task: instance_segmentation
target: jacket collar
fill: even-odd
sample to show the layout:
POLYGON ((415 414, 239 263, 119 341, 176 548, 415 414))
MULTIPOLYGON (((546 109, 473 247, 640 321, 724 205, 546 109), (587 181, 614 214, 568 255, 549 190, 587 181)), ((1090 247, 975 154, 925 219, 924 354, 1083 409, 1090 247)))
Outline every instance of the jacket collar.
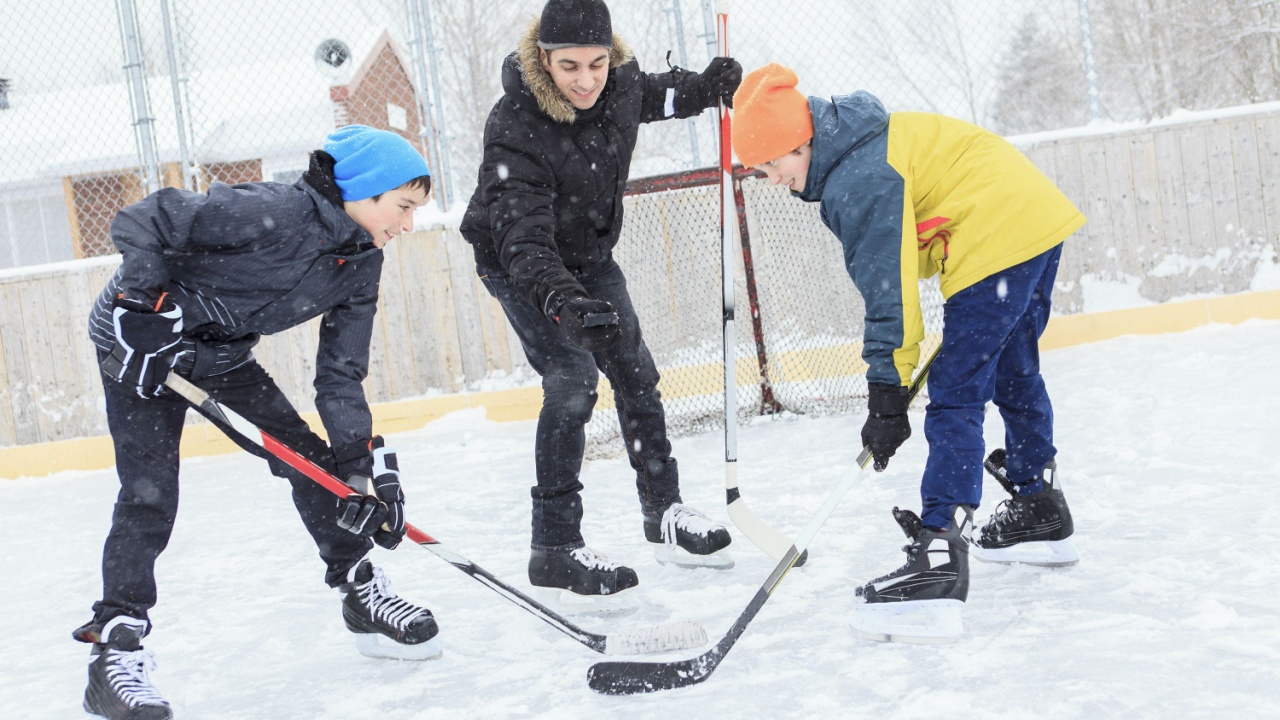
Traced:
POLYGON ((804 190, 798 194, 801 199, 812 202, 820 200, 828 178, 838 163, 852 151, 886 131, 890 116, 878 98, 863 90, 852 94, 833 97, 830 101, 815 96, 808 99, 814 126, 811 160, 804 190))
POLYGON ((323 149, 311 152, 309 167, 296 185, 311 195, 316 206, 320 222, 325 226, 337 249, 345 254, 363 251, 373 247, 372 237, 347 214, 342 197, 334 176, 335 159, 323 149))
MULTIPOLYGON (((549 73, 541 64, 537 42, 540 19, 535 19, 527 29, 516 50, 504 64, 503 83, 505 92, 519 104, 526 107, 536 104, 536 108, 558 123, 571 124, 578 118, 579 112, 555 85, 549 73)), ((615 33, 608 63, 611 71, 631 60, 633 56, 632 49, 615 33)), ((596 105, 599 106, 605 99, 603 92, 596 105)))

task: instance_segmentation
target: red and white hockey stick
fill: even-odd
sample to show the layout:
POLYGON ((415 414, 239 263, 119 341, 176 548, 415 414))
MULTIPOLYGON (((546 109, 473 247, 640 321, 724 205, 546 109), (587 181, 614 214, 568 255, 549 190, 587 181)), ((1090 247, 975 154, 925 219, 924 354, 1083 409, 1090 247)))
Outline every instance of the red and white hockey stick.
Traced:
MULTIPOLYGON (((411 524, 406 523, 406 537, 571 638, 599 653, 613 655, 646 654, 701 646, 708 641, 702 625, 691 622, 676 622, 653 627, 629 629, 606 636, 584 630, 464 557, 447 549, 437 540, 411 524)), ((339 497, 345 497, 354 492, 346 484, 261 429, 245 418, 219 403, 198 387, 172 372, 165 382, 166 387, 185 399, 232 438, 240 438, 281 460, 339 497)))

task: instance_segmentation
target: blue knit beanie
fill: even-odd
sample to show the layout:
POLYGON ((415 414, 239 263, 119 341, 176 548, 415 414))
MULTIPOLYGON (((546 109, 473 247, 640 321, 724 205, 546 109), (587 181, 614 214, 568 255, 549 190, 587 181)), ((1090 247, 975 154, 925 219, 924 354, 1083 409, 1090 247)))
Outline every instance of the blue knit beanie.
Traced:
POLYGON ((395 133, 362 125, 347 125, 330 134, 324 144, 324 150, 335 159, 335 179, 344 201, 356 201, 383 194, 421 176, 430 176, 429 169, 423 157, 406 139, 395 133))

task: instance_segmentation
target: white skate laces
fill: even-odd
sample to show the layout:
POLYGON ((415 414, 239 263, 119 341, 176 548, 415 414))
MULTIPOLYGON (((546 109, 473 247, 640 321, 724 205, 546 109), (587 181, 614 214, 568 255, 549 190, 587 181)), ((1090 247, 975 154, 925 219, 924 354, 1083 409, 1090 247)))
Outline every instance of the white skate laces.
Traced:
POLYGON ((660 522, 661 532, 667 546, 674 546, 677 542, 677 530, 681 529, 699 536, 706 537, 719 526, 706 515, 698 510, 679 503, 672 503, 664 513, 660 522))
POLYGON ((573 559, 583 566, 591 570, 610 571, 614 571, 619 567, 618 564, 611 561, 605 556, 587 547, 583 547, 571 551, 570 554, 573 559))
POLYGON ((135 707, 167 704, 150 683, 149 673, 157 667, 152 651, 144 649, 135 651, 123 651, 109 647, 104 651, 108 654, 106 672, 109 684, 116 695, 131 708, 135 707))
POLYGON ((397 596, 392 592, 390 581, 379 567, 372 567, 373 576, 370 581, 356 587, 356 591, 363 604, 368 607, 371 617, 381 620, 402 631, 416 618, 428 612, 425 608, 419 607, 397 596))

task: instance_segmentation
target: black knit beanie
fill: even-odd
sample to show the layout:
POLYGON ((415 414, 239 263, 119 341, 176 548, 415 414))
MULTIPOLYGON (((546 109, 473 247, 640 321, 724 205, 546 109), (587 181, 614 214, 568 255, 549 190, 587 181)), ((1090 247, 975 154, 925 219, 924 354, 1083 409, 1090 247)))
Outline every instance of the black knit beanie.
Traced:
POLYGON ((567 47, 586 46, 596 46, 612 48, 612 34, 610 12, 603 0, 548 0, 542 11, 538 34, 538 46, 544 50, 553 50, 567 47))

